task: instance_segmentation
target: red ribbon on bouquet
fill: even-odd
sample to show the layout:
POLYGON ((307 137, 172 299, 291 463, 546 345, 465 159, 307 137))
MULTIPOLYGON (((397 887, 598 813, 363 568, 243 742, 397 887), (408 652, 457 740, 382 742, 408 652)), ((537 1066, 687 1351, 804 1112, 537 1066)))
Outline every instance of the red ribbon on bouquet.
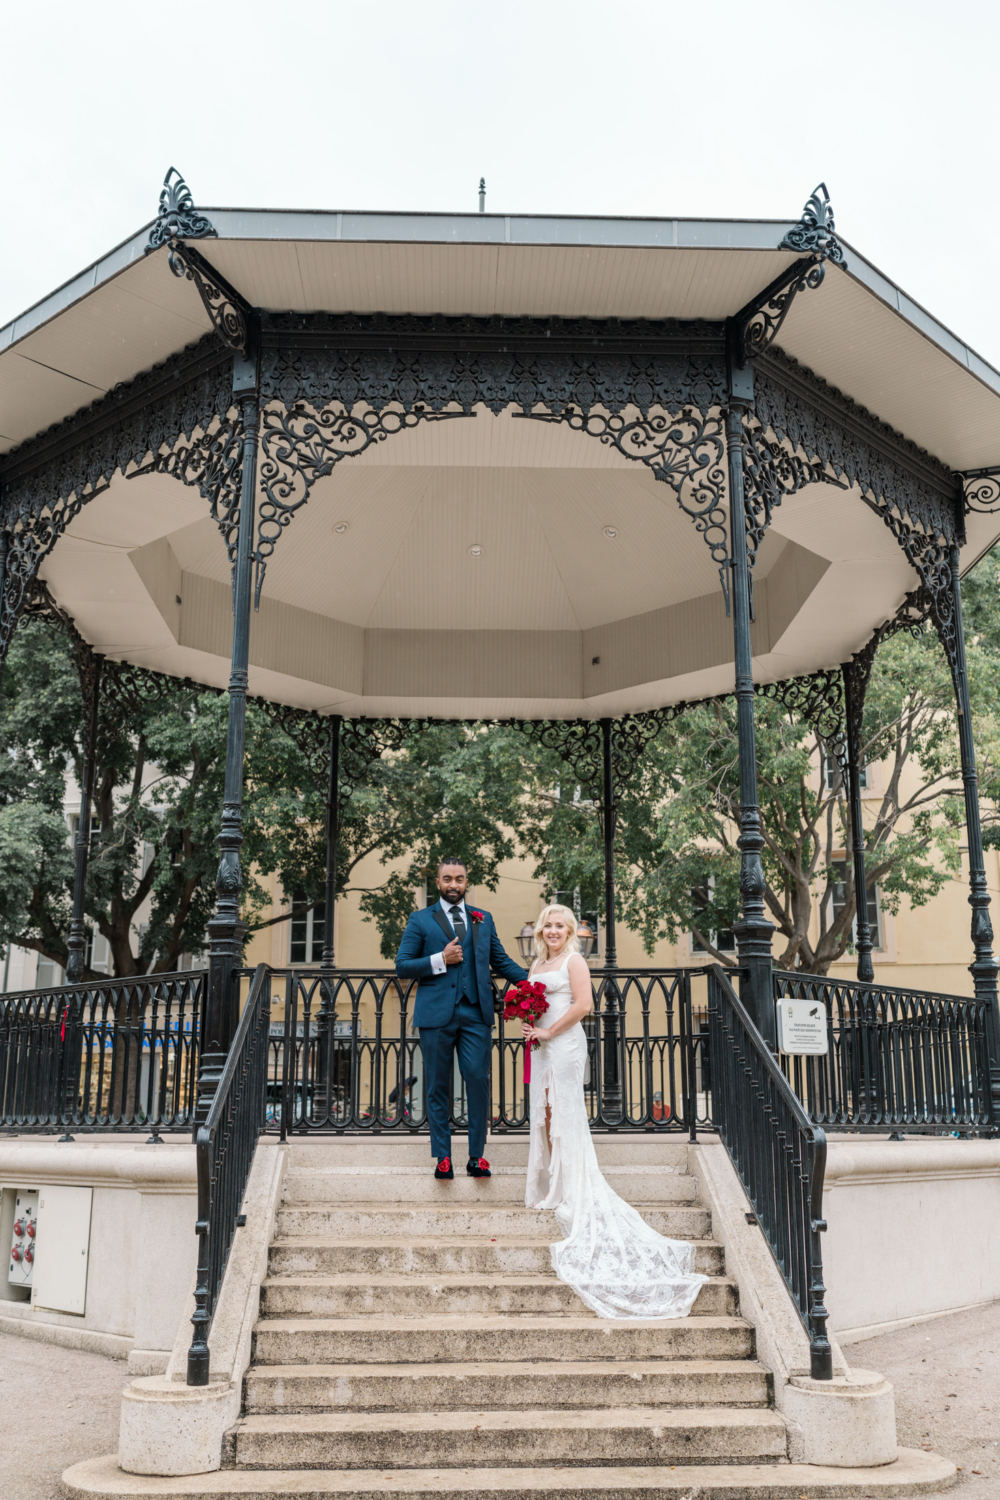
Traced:
MULTIPOLYGON (((544 983, 522 980, 504 995, 504 1020, 514 1019, 535 1024, 549 1008, 544 983)), ((526 1044, 523 1077, 525 1086, 530 1085, 531 1071, 531 1052, 541 1044, 537 1039, 532 1039, 526 1044)))

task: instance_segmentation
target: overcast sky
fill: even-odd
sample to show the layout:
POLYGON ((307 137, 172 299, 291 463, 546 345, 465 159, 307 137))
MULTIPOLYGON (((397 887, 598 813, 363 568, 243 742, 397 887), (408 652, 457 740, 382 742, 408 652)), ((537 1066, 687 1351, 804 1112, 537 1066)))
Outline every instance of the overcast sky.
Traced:
POLYGON ((258 0, 172 0, 168 3, 44 0, 16 6, 8 0, 3 17, 0 129, 4 161, 0 245, 0 326, 152 218, 165 170, 175 164, 202 206, 475 210, 478 179, 486 176, 491 211, 794 218, 818 180, 826 180, 843 236, 992 363, 1000 365, 998 138, 1000 115, 1000 6, 993 0, 842 0, 811 6, 777 0, 598 4, 595 0, 450 0, 286 3, 258 0))

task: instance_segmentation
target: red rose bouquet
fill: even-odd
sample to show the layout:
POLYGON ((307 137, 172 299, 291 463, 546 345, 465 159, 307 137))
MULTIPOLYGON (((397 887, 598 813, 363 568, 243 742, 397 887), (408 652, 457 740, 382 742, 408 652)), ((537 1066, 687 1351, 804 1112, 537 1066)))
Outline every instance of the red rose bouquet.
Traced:
MULTIPOLYGON (((504 1020, 520 1020, 534 1025, 549 1008, 544 984, 524 979, 506 993, 504 1000, 504 1020)), ((530 1083, 530 1053, 541 1044, 537 1039, 532 1039, 525 1049, 524 1080, 526 1085, 530 1083)))

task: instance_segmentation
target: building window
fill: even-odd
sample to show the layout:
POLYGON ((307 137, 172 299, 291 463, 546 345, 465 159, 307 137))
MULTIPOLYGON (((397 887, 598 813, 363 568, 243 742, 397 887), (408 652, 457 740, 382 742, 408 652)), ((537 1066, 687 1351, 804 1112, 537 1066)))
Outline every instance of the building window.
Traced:
POLYGON ((292 915, 290 927, 290 941, 289 960, 291 965, 316 964, 321 962, 325 933, 325 902, 309 910, 301 892, 294 892, 292 900, 292 915))
POLYGON ((87 968, 106 975, 110 972, 111 961, 110 944, 104 936, 92 929, 88 929, 84 961, 87 968))
MULTIPOLYGON (((832 888, 832 915, 835 922, 843 911, 847 902, 847 860, 833 861, 831 868, 834 873, 832 888)), ((874 948, 880 951, 883 947, 879 895, 877 885, 870 885, 867 892, 867 903, 868 919, 874 948)), ((855 917, 852 927, 852 942, 857 943, 857 917, 855 917)))
POLYGON ((40 989, 46 989, 62 985, 66 982, 64 970, 55 962, 40 955, 37 961, 36 969, 35 988, 40 989))
MULTIPOLYGON (((839 779, 839 766, 835 758, 824 754, 823 759, 823 784, 827 791, 833 790, 839 779)), ((859 783, 861 791, 870 790, 870 775, 869 768, 866 762, 862 762, 859 768, 859 783)))
MULTIPOLYGON (((713 948, 719 952, 735 952, 736 948, 735 936, 731 929, 716 930, 711 928, 706 935, 713 948)), ((693 889, 691 893, 692 901, 696 911, 705 911, 714 896, 714 876, 709 876, 705 886, 693 889)), ((691 953, 705 953, 709 950, 693 931, 691 937, 691 953)))

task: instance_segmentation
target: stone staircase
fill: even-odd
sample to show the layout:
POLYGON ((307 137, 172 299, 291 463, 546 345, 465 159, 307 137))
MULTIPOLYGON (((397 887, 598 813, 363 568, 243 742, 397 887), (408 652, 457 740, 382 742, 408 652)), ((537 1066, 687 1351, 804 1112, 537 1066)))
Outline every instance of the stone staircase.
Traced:
POLYGON ((729 1276, 686 1144, 662 1137, 605 1137, 596 1140, 601 1167, 612 1184, 657 1230, 695 1243, 698 1268, 709 1277, 688 1319, 656 1322, 602 1320, 591 1314, 551 1272, 548 1245, 560 1236, 554 1218, 523 1207, 527 1143, 518 1137, 489 1143, 494 1178, 436 1183, 425 1139, 318 1140, 291 1143, 239 1419, 226 1435, 221 1470, 169 1478, 122 1471, 114 1456, 82 1461, 62 1477, 71 1500, 220 1500, 375 1500, 394 1495, 410 1500, 527 1500, 556 1495, 572 1500, 801 1500, 808 1498, 938 1493, 954 1479, 953 1467, 931 1455, 902 1451, 884 1468, 844 1469, 789 1463, 786 1424, 772 1404, 771 1376, 754 1357, 754 1329, 740 1314, 737 1286, 729 1276))
POLYGON ((769 1404, 768 1375, 753 1358, 753 1330, 739 1315, 737 1291, 726 1270, 683 1143, 601 1139, 598 1152, 608 1180, 660 1232, 696 1243, 698 1268, 710 1277, 688 1319, 665 1322, 608 1322, 590 1313, 551 1270, 547 1245, 561 1236, 554 1218, 523 1206, 527 1142, 490 1142, 493 1179, 436 1183, 425 1141, 293 1143, 245 1392, 245 1414, 231 1436, 230 1460, 239 1471, 323 1469, 332 1490, 383 1492, 389 1470, 412 1485, 477 1494, 499 1473, 531 1493, 546 1491, 567 1466, 601 1469, 599 1489, 627 1469, 629 1493, 663 1487, 663 1465, 776 1465, 787 1462, 785 1423, 769 1404))

